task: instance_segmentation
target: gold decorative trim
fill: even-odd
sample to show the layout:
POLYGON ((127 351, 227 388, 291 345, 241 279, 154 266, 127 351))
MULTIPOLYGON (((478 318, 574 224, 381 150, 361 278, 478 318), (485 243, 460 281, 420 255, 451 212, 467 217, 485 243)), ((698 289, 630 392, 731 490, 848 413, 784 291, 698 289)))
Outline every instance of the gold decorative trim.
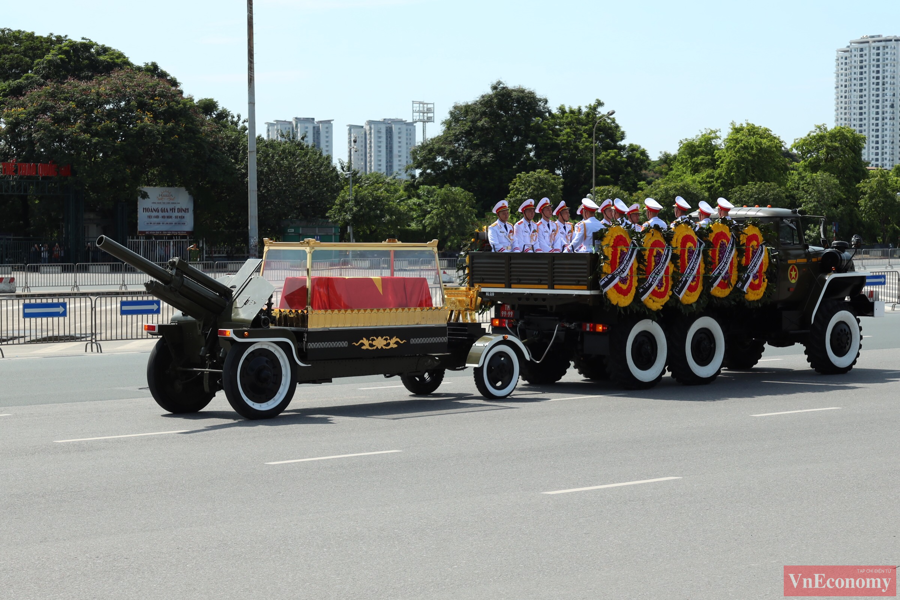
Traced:
POLYGON ((369 309, 341 310, 313 310, 308 313, 309 329, 351 327, 429 325, 446 324, 451 310, 446 307, 428 308, 369 309))
POLYGON ((405 340, 401 340, 397 337, 389 338, 386 336, 364 338, 352 344, 353 345, 359 347, 361 346, 363 350, 383 350, 397 348, 399 344, 407 343, 405 340))

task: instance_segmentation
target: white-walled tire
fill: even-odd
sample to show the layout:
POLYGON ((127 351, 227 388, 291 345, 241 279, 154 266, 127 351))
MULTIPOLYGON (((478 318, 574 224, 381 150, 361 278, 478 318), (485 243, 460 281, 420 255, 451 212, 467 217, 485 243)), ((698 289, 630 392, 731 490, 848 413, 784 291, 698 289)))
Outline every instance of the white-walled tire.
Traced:
POLYGON ((614 382, 627 389, 647 389, 656 385, 664 375, 668 354, 668 345, 665 334, 659 323, 650 319, 626 321, 615 326, 610 333, 610 353, 607 365, 610 377, 614 382))
POLYGON ((862 331, 858 318, 847 303, 833 300, 822 303, 811 326, 805 352, 808 361, 812 368, 821 374, 841 374, 851 370, 859 357, 861 347, 862 331))
POLYGON ((515 390, 521 371, 518 356, 515 349, 510 344, 502 342, 493 346, 486 352, 481 366, 474 369, 474 376, 476 387, 485 399, 498 399, 507 397, 515 390))
POLYGON ((223 385, 227 399, 236 412, 248 419, 262 419, 275 417, 289 405, 296 388, 296 367, 283 345, 271 342, 257 342, 255 343, 235 343, 227 355, 223 369, 223 385))
POLYGON ((714 317, 706 315, 695 317, 683 317, 676 320, 670 332, 669 370, 678 382, 687 385, 697 385, 708 384, 717 378, 720 373, 725 355, 725 338, 721 325, 714 317))

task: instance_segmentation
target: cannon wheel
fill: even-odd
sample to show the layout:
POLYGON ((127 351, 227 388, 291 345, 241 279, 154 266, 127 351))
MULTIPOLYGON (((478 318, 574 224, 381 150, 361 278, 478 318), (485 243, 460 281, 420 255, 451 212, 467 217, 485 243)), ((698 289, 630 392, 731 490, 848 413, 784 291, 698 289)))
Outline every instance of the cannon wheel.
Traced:
POLYGON ((509 396, 514 390, 517 384, 520 373, 519 358, 515 349, 509 344, 504 342, 492 346, 485 355, 482 366, 474 368, 474 376, 476 387, 485 399, 500 399, 509 396))
POLYGON ((176 370, 172 353, 165 338, 160 338, 150 353, 147 370, 148 385, 152 396, 159 406, 170 413, 179 414, 198 412, 207 406, 215 394, 204 390, 202 375, 195 373, 187 373, 176 370))
POLYGON ((296 366, 282 344, 265 341, 251 343, 235 343, 227 355, 223 369, 223 386, 228 400, 234 410, 247 419, 262 419, 276 417, 291 403, 297 384, 296 366))
POLYGON ((404 374, 400 376, 401 381, 408 391, 415 395, 429 395, 436 391, 441 384, 445 374, 445 369, 435 369, 419 374, 404 374))

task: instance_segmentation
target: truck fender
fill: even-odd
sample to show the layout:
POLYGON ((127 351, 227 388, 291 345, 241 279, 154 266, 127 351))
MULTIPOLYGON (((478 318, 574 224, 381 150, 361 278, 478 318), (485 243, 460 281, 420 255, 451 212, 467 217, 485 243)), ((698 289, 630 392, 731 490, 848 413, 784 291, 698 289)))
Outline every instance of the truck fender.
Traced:
POLYGON ((531 356, 529 351, 519 339, 511 335, 491 334, 487 334, 478 339, 472 346, 467 356, 466 363, 466 367, 481 367, 484 361, 484 357, 488 350, 499 343, 506 341, 510 342, 520 353, 526 362, 531 360, 531 356))
POLYGON ((848 273, 831 273, 819 276, 804 310, 804 322, 812 323, 821 304, 826 299, 852 297, 860 293, 865 285, 866 278, 865 274, 854 272, 848 273))
POLYGON ((285 343, 290 346, 294 359, 299 366, 306 367, 312 366, 301 361, 297 353, 296 345, 296 340, 292 333, 287 331, 278 336, 266 337, 252 337, 244 338, 236 336, 234 331, 230 331, 227 337, 232 343, 249 343, 262 342, 285 343))

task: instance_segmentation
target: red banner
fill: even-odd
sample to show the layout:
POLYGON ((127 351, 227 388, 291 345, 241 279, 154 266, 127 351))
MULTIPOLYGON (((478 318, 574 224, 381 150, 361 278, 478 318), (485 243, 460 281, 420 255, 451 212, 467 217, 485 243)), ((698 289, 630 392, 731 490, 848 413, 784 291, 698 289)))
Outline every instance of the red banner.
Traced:
POLYGON ((67 177, 71 176, 71 165, 60 166, 53 163, 19 163, 14 161, 0 163, 0 172, 5 176, 30 176, 51 177, 60 176, 67 177))
MULTIPOLYGON (((432 299, 426 278, 398 277, 313 277, 311 299, 313 310, 334 310, 432 307, 432 299)), ((307 308, 306 300, 307 296, 306 278, 290 277, 285 279, 279 308, 284 309, 301 310, 307 308)))

